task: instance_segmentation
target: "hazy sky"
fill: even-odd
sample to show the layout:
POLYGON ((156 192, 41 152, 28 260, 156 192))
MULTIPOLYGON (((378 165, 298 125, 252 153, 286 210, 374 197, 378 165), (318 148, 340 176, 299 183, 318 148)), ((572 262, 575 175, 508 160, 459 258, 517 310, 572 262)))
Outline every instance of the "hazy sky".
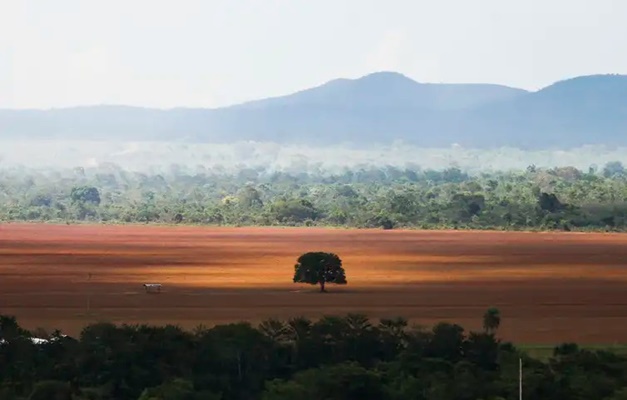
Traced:
POLYGON ((627 0, 240 0, 0 0, 0 108, 57 107, 90 104, 125 104, 161 107, 184 106, 214 107, 252 99, 290 93, 340 77, 354 78, 379 70, 395 70, 421 82, 488 82, 533 89, 573 76, 598 73, 627 73, 627 52, 623 49, 627 34, 627 0))

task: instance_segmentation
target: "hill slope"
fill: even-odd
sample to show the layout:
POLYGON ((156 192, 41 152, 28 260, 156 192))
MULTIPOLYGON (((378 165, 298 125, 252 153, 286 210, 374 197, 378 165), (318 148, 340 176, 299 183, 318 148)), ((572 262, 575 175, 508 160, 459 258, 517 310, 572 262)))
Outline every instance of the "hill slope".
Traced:
POLYGON ((0 110, 0 138, 52 138, 134 140, 176 140, 220 142, 242 140, 327 144, 342 142, 369 143, 384 143, 399 139, 414 144, 428 146, 447 146, 457 143, 470 147, 516 146, 530 148, 579 146, 585 144, 627 145, 627 76, 613 75, 584 76, 559 82, 536 92, 489 84, 422 84, 394 72, 378 72, 355 80, 337 79, 320 86, 285 96, 254 101, 218 109, 181 109, 163 110, 121 106, 100 106, 47 110, 0 110))

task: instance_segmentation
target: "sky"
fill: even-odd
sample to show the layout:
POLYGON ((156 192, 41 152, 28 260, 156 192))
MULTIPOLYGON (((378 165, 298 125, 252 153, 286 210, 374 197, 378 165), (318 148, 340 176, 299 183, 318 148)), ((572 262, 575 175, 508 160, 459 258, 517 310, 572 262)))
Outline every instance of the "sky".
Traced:
POLYGON ((396 71, 420 82, 473 83, 494 83, 534 90, 574 76, 602 73, 627 74, 627 52, 622 49, 627 33, 627 0, 223 0, 0 0, 0 108, 49 108, 102 104, 121 104, 161 108, 182 107, 218 107, 255 99, 287 94, 318 85, 337 78, 356 78, 376 71, 396 71))

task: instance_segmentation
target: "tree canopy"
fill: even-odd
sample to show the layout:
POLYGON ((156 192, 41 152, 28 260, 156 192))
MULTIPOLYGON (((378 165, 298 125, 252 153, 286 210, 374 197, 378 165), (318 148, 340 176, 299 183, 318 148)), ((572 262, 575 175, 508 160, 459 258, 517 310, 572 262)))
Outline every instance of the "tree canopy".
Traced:
POLYGON ((308 252, 299 257, 295 266, 295 271, 293 281, 296 283, 305 283, 313 285, 320 284, 320 291, 324 292, 327 283, 339 284, 342 285, 347 284, 347 281, 340 257, 333 253, 319 252, 308 252))
POLYGON ((86 326, 77 338, 37 332, 44 342, 32 342, 33 332, 21 328, 14 317, 0 316, 8 332, 0 342, 0 400, 250 400, 332 399, 337 400, 449 400, 516 399, 518 395, 518 362, 523 359, 524 399, 543 400, 567 399, 590 400, 621 400, 627 392, 627 356, 601 349, 592 350, 567 342, 548 351, 540 358, 533 358, 523 350, 488 333, 469 331, 457 324, 441 322, 429 327, 411 326, 405 318, 370 319, 359 314, 321 316, 317 321, 301 317, 263 321, 258 327, 243 322, 207 327, 200 326, 190 332, 176 326, 124 325, 97 323, 86 326))
POLYGON ((200 167, 194 171, 177 168, 161 172, 135 172, 111 165, 72 170, 0 169, 0 221, 43 221, 64 223, 78 221, 117 223, 130 222, 196 224, 227 226, 337 226, 390 229, 405 228, 436 229, 577 230, 624 231, 627 227, 627 173, 615 163, 609 163, 601 173, 592 168, 584 172, 571 167, 546 169, 531 167, 523 171, 498 171, 471 174, 454 167, 440 171, 411 168, 363 166, 336 173, 291 173, 257 169, 242 169, 236 172, 200 167))
POLYGON ((494 334, 499 327, 501 320, 500 311, 494 307, 490 307, 485 313, 483 319, 483 326, 486 333, 490 334, 494 334))

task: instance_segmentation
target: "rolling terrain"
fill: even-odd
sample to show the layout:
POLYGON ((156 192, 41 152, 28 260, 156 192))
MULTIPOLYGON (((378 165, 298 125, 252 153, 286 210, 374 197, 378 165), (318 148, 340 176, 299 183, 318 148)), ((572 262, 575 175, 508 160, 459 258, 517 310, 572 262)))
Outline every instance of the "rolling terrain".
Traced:
POLYGON ((115 105, 106 105, 44 110, 0 110, 0 139, 94 140, 158 141, 197 143, 222 143, 240 141, 256 141, 286 144, 336 145, 342 143, 363 146, 367 144, 388 144, 398 140, 420 147, 448 147, 454 144, 475 148, 515 147, 529 149, 564 149, 586 145, 627 146, 627 75, 590 75, 564 80, 534 92, 493 84, 442 84, 420 83, 396 72, 378 72, 356 79, 336 79, 316 87, 279 97, 259 100, 217 109, 181 108, 165 110, 115 105))
POLYGON ((26 328, 58 329, 75 336, 86 323, 104 320, 122 323, 175 323, 187 328, 246 319, 256 323, 269 317, 310 316, 359 312, 374 317, 404 316, 413 322, 427 325, 445 319, 473 329, 480 329, 481 316, 487 307, 497 306, 504 316, 500 336, 519 343, 550 343, 574 341, 584 344, 624 343, 627 333, 627 276, 623 262, 627 257, 627 235, 613 234, 350 230, 281 228, 225 228, 19 224, 0 225, 0 313, 15 315, 26 328), (292 284, 293 266, 300 253, 319 250, 336 252, 343 259, 349 285, 329 287, 330 293, 319 294, 316 287, 292 284), (144 293, 142 283, 163 283, 165 292, 157 295, 144 293))

